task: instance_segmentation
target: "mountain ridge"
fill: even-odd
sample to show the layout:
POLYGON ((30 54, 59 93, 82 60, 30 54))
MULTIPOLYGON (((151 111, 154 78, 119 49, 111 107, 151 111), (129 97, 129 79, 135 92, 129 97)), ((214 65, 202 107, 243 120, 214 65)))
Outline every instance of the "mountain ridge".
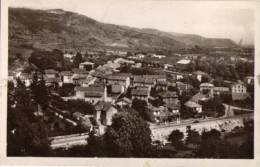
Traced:
POLYGON ((9 8, 9 45, 18 45, 25 44, 37 48, 47 48, 51 49, 56 48, 62 49, 63 48, 70 48, 72 47, 81 49, 83 48, 104 47, 109 46, 130 49, 144 50, 146 49, 151 50, 155 49, 164 50, 173 50, 181 48, 190 47, 197 45, 203 47, 234 47, 238 46, 230 39, 223 39, 207 38, 197 35, 189 34, 177 35, 173 33, 148 28, 144 29, 137 28, 113 24, 103 23, 84 15, 60 9, 51 9, 45 10, 22 8, 9 8))

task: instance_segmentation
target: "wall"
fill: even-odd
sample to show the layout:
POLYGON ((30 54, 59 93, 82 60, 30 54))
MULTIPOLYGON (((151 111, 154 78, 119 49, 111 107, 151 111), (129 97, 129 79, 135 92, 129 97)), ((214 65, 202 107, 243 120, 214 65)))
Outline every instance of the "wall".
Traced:
MULTIPOLYGON (((201 133, 205 128, 205 130, 216 129, 221 131, 223 129, 227 131, 231 131, 233 129, 237 126, 242 127, 244 126, 243 119, 244 118, 236 118, 232 119, 229 119, 212 121, 208 122, 195 123, 191 125, 191 129, 195 129, 201 133)), ((182 125, 178 126, 166 126, 162 128, 156 128, 150 127, 150 128, 152 132, 152 140, 159 140, 163 142, 167 142, 167 138, 172 131, 178 129, 182 132, 183 132, 185 137, 186 137, 186 127, 189 125, 182 125)))

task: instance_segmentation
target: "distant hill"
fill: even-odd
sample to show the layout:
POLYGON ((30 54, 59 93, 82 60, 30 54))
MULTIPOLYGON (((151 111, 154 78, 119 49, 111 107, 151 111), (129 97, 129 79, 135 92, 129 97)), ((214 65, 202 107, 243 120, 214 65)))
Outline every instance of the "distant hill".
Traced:
POLYGON ((71 12, 65 11, 61 9, 45 10, 36 10, 21 8, 9 8, 9 40, 10 44, 21 44, 36 47, 54 48, 71 47, 76 47, 80 48, 85 47, 91 47, 95 46, 100 47, 105 46, 127 48, 147 48, 170 49, 168 50, 179 48, 195 45, 207 47, 233 47, 237 45, 229 39, 215 39, 207 38, 196 35, 169 33, 157 30, 149 29, 140 29, 110 24, 105 24, 97 21, 86 16, 71 12))
POLYGON ((196 45, 202 47, 237 47, 237 44, 233 41, 231 39, 215 38, 206 38, 199 35, 189 34, 178 33, 170 32, 165 32, 153 29, 143 29, 143 31, 149 33, 164 37, 165 36, 176 40, 180 42, 184 43, 189 46, 194 46, 196 45))

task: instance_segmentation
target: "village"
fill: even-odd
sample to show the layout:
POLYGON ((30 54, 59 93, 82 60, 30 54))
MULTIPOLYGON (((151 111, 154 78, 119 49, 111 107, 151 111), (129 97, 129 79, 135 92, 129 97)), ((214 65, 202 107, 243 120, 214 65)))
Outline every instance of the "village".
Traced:
MULTIPOLYGON (((88 57, 85 57, 78 53, 67 52, 62 55, 70 62, 74 61, 76 57, 80 55, 81 59, 77 68, 66 70, 45 69, 44 71, 40 72, 36 70, 29 73, 18 71, 9 74, 9 80, 16 85, 16 79, 20 79, 28 88, 32 83, 35 75, 42 76, 48 89, 54 97, 50 102, 49 107, 61 121, 69 126, 80 127, 80 133, 87 133, 94 131, 96 135, 102 135, 106 132, 106 128, 112 124, 112 120, 114 115, 131 108, 138 111, 141 117, 149 123, 150 127, 163 126, 176 126, 186 122, 185 128, 190 119, 190 124, 195 124, 205 120, 215 119, 221 119, 243 113, 243 110, 253 111, 252 105, 246 106, 242 104, 252 101, 252 88, 254 84, 254 76, 249 76, 236 80, 218 80, 209 73, 205 71, 198 70, 189 72, 190 67, 197 62, 198 58, 203 59, 207 59, 206 54, 177 54, 178 56, 174 63, 167 63, 170 62, 167 56, 156 54, 131 54, 121 51, 106 51, 103 57, 113 55, 114 59, 110 59, 102 64, 98 61, 98 56, 96 52, 88 52, 88 57), (81 112, 85 109, 79 111, 67 108, 62 105, 72 101, 80 101, 93 107, 93 112, 81 112), (229 109, 234 106, 238 108, 231 110, 229 109)), ((250 61, 240 57, 231 57, 231 62, 246 61, 250 61)), ((217 62, 227 58, 223 56, 218 57, 217 62)), ((40 106, 37 115, 43 116, 40 106)), ((155 140, 166 140, 160 137, 155 140)))

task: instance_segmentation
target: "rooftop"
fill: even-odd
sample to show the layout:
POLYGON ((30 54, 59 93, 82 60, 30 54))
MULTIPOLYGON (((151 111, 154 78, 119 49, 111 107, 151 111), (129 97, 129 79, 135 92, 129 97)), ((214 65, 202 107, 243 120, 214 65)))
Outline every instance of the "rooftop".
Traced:
POLYGON ((47 74, 58 74, 58 72, 56 70, 52 69, 48 69, 44 71, 46 75, 47 74))
POLYGON ((103 94, 104 88, 99 86, 95 86, 85 87, 77 86, 76 88, 75 86, 75 91, 88 92, 102 92, 103 94))
POLYGON ((131 91, 131 95, 136 96, 148 96, 149 94, 149 89, 132 89, 131 91))
POLYGON ((181 60, 180 60, 176 63, 179 64, 190 64, 191 60, 187 59, 183 59, 181 60))
POLYGON ((160 92, 159 95, 160 97, 165 98, 177 98, 178 97, 177 92, 174 92, 166 91, 164 92, 160 92))
POLYGON ((71 71, 62 71, 59 73, 63 76, 72 76, 73 74, 73 72, 71 71))
POLYGON ((112 106, 111 102, 100 101, 95 105, 95 109, 98 111, 103 110, 101 111, 105 111, 110 110, 108 109, 112 106))
POLYGON ((187 101, 184 105, 190 108, 196 108, 201 107, 201 105, 195 102, 191 101, 187 101))

